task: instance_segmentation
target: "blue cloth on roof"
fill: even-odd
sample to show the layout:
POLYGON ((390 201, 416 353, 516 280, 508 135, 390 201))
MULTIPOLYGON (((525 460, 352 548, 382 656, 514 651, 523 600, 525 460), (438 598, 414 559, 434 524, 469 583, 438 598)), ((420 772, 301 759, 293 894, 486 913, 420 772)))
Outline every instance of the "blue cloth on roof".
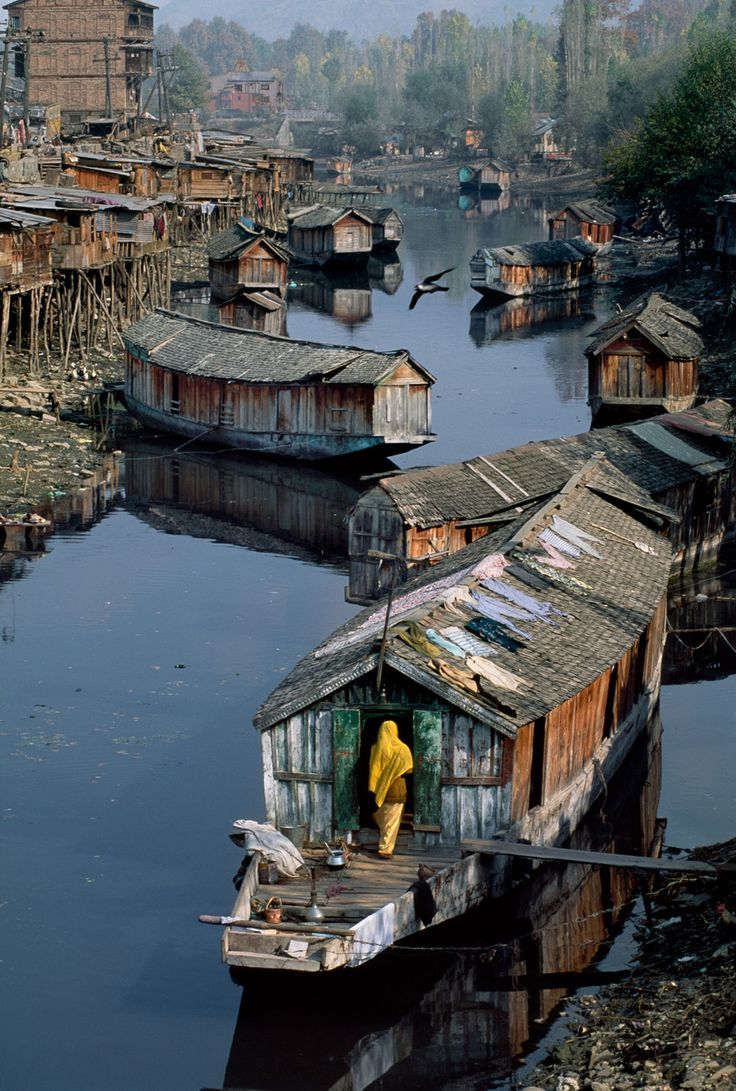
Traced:
POLYGON ((427 628, 427 637, 434 643, 458 658, 464 659, 466 653, 461 647, 444 637, 432 628, 427 628))
POLYGON ((481 637, 485 640, 495 643, 514 653, 524 646, 522 642, 517 640, 508 633, 503 626, 498 622, 486 617, 476 617, 467 622, 465 627, 471 632, 481 637))
MULTIPOLYGON (((497 622, 516 633, 528 642, 533 639, 531 635, 519 628, 509 619, 509 615, 513 616, 519 613, 515 608, 507 606, 502 603, 473 591, 471 597, 473 601, 472 607, 485 616, 497 622)), ((531 619, 531 615, 525 614, 531 619)))

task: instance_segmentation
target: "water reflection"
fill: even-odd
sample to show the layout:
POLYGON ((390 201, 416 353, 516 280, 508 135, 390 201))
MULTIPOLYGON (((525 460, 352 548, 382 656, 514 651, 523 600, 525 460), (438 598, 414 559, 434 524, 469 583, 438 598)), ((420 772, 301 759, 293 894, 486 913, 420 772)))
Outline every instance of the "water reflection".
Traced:
POLYGON ((127 506, 143 520, 161 530, 240 545, 255 551, 284 554, 313 563, 345 564, 347 553, 347 513, 364 487, 356 478, 334 476, 308 465, 279 463, 237 454, 211 454, 181 451, 151 439, 134 439, 126 444, 125 467, 127 506))
POLYGON ((466 219, 479 218, 486 218, 497 214, 511 207, 513 199, 508 189, 495 195, 482 194, 478 191, 460 193, 457 199, 457 206, 466 219))
POLYGON ((521 298, 509 300, 495 307, 489 307, 480 302, 471 310, 469 335, 478 347, 489 345, 499 337, 513 333, 522 336, 534 336, 542 326, 545 332, 552 332, 558 328, 562 330, 571 320, 578 319, 588 320, 595 318, 593 293, 573 293, 564 294, 556 298, 538 299, 521 298))
POLYGON ((343 325, 351 327, 358 325, 370 318, 372 314, 371 287, 367 268, 357 268, 340 272, 328 273, 321 269, 300 269, 294 273, 293 281, 296 286, 289 289, 289 300, 298 299, 308 307, 331 316, 343 325))
POLYGON ((679 685, 726 678, 736 673, 736 566, 736 554, 731 549, 722 560, 719 569, 705 574, 697 569, 672 582, 668 605, 668 633, 663 663, 663 685, 679 685))
MULTIPOLYGON (((449 925, 421 933, 403 947, 391 950, 359 971, 348 971, 340 977, 289 981, 287 990, 279 974, 246 979, 223 1084, 224 1091, 279 1091, 292 1086, 304 1091, 364 1091, 366 1087, 446 1086, 460 1080, 464 1088, 505 1086, 525 1053, 540 1039, 563 999, 575 988, 603 983, 611 977, 593 967, 623 922, 638 888, 635 876, 617 869, 548 864, 527 875, 525 862, 518 875, 517 889, 505 899, 449 925)), ((659 719, 651 721, 609 787, 605 802, 577 832, 573 847, 634 853, 647 852, 656 840, 661 760, 659 719)))
POLYGON ((371 288, 381 291, 388 295, 394 295, 401 284, 403 279, 403 267, 399 257, 395 252, 385 254, 372 254, 368 262, 367 270, 371 288))

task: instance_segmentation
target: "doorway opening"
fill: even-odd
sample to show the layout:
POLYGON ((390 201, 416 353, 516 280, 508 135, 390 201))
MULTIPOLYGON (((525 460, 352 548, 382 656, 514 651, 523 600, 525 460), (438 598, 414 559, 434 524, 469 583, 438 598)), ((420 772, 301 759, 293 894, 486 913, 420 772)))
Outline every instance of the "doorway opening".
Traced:
MULTIPOLYGON (((397 724, 400 738, 410 749, 414 756, 413 726, 411 712, 387 710, 380 713, 366 713, 364 717, 358 765, 360 820, 361 829, 378 831, 372 816, 375 810, 375 798, 368 788, 370 751, 376 741, 380 724, 387 719, 391 719, 397 724)), ((407 798, 401 823, 401 830, 413 830, 414 793, 413 788, 413 774, 406 774, 407 798)))

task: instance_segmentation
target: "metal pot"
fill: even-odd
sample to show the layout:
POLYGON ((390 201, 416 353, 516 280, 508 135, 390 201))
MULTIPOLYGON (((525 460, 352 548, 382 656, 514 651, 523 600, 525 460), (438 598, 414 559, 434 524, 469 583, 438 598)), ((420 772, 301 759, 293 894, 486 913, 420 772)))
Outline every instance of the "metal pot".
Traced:
POLYGON ((326 861, 327 867, 333 870, 339 870, 345 867, 346 863, 344 851, 341 847, 337 848, 333 848, 325 843, 325 847, 328 853, 326 861))

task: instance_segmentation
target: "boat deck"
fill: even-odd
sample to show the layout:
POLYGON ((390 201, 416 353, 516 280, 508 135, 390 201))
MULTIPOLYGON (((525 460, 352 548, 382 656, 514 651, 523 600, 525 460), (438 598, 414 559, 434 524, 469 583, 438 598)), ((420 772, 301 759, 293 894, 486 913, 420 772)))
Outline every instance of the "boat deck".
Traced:
POLYGON ((224 925, 221 954, 225 963, 239 970, 276 969, 295 971, 331 970, 363 964, 399 940, 423 929, 411 888, 416 881, 420 864, 433 870, 427 881, 435 903, 434 924, 456 917, 477 905, 488 894, 488 857, 477 853, 463 856, 458 845, 423 848, 399 847, 390 861, 365 848, 352 852, 344 869, 327 868, 325 851, 318 848, 301 850, 306 866, 298 877, 265 884, 258 881, 258 854, 251 861, 230 917, 199 917, 203 922, 224 925), (320 922, 309 922, 306 913, 312 899, 312 869, 316 887, 316 902, 324 916, 320 922), (262 911, 273 898, 279 901, 282 915, 279 923, 266 922, 262 911))
MULTIPOLYGON (((325 851, 304 849, 302 853, 308 868, 317 867, 317 901, 327 920, 338 922, 357 922, 406 893, 416 878, 420 863, 438 872, 459 860, 460 852, 458 846, 438 846, 433 848, 399 848, 391 860, 382 859, 374 852, 363 849, 351 856, 345 868, 341 870, 328 868, 325 864, 325 851)), ((301 915, 299 910, 309 905, 311 886, 310 874, 294 879, 281 878, 277 884, 259 886, 254 895, 256 899, 265 901, 274 896, 279 897, 284 906, 295 907, 290 910, 284 909, 284 916, 291 916, 297 921, 301 915)))

